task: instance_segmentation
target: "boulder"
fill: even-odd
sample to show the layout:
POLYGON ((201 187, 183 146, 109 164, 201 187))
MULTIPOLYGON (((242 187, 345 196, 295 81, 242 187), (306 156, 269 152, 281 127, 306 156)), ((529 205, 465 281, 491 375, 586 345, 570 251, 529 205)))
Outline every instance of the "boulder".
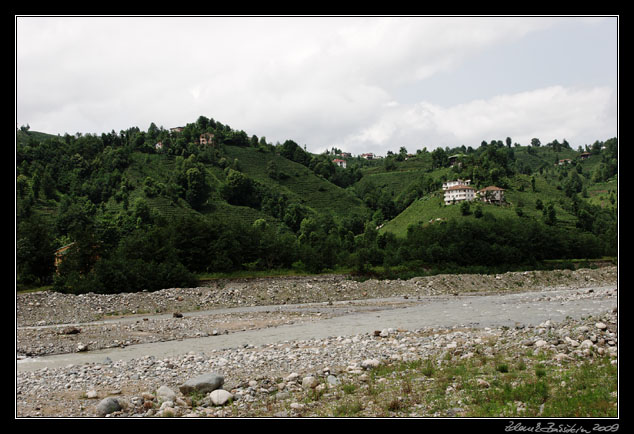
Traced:
POLYGON ((193 392, 209 393, 221 387, 224 383, 224 377, 215 373, 206 373, 186 381, 186 382, 179 387, 180 392, 185 395, 191 394, 193 392))
POLYGON ((121 410, 121 406, 117 398, 112 397, 108 397, 99 402, 96 408, 96 411, 99 416, 105 416, 108 414, 121 410))

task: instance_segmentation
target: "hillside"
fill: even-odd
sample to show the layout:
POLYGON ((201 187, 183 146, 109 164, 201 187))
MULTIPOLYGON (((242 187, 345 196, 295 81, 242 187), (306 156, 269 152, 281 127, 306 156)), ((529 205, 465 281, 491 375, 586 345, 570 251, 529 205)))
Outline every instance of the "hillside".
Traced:
POLYGON ((312 273, 343 268, 363 273, 380 266, 419 269, 480 266, 510 268, 538 266, 548 260, 616 255, 618 142, 613 138, 575 151, 565 142, 526 146, 483 142, 478 149, 460 147, 388 154, 387 158, 370 160, 346 155, 347 169, 332 164, 340 150, 313 155, 291 140, 275 144, 202 116, 195 122, 170 131, 151 124, 147 131, 134 127, 118 132, 56 136, 20 128, 16 134, 17 282, 27 285, 53 283, 58 290, 77 292, 114 292, 191 285, 197 276, 213 273, 288 269, 312 273), (476 190, 493 184, 504 189, 505 201, 497 206, 480 201, 444 206, 442 183, 457 179, 469 179, 476 190), (68 247, 62 258, 55 253, 60 247, 68 247))
MULTIPOLYGON (((543 218, 543 205, 553 203, 558 226, 573 227, 578 224, 577 201, 615 211, 617 206, 618 188, 616 169, 608 169, 609 165, 616 166, 615 150, 598 149, 590 153, 565 148, 556 150, 551 146, 539 147, 517 146, 513 148, 502 148, 496 143, 494 146, 499 150, 512 152, 506 162, 483 173, 478 166, 482 161, 477 152, 462 157, 461 167, 450 167, 449 162, 442 167, 432 167, 432 153, 423 152, 404 161, 386 162, 363 170, 364 177, 354 186, 361 195, 374 190, 391 199, 395 204, 395 214, 389 218, 375 221, 381 226, 380 233, 391 233, 404 238, 409 226, 459 218, 474 218, 475 209, 500 217, 509 217, 539 219, 543 218), (471 179, 476 190, 493 184, 505 189, 505 203, 500 205, 472 202, 468 213, 464 215, 460 209, 460 204, 445 206, 443 200, 442 182, 457 179, 471 179), (570 160, 564 163, 559 164, 560 160, 570 160), (491 172, 498 172, 492 177, 491 172)), ((459 149, 445 151, 445 155, 454 155, 459 149)))

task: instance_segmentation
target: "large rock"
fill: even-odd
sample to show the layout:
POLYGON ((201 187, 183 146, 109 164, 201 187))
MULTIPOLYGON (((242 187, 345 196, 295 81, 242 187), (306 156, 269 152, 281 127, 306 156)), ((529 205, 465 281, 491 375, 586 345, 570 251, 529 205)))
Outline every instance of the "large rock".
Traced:
POLYGON ((224 383, 224 377, 215 373, 207 373, 191 379, 187 381, 179 387, 180 392, 186 395, 196 392, 209 393, 221 387, 224 383))
POLYGON ((96 410, 98 415, 102 417, 114 412, 121 410, 122 407, 117 399, 112 397, 109 397, 104 399, 97 405, 96 410))

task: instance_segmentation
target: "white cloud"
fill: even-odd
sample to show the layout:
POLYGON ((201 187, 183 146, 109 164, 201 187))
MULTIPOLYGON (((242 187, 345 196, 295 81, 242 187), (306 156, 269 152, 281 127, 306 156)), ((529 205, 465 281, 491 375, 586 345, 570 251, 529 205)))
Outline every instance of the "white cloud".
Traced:
MULTIPOLYGON (((495 138, 502 134, 518 137, 532 134, 570 131, 570 136, 597 126, 599 119, 588 120, 590 103, 595 110, 594 117, 602 116, 607 90, 576 90, 566 87, 532 90, 449 106, 427 103, 424 95, 408 99, 419 104, 400 101, 396 91, 464 66, 466 61, 495 46, 508 45, 526 36, 560 24, 560 18, 376 17, 260 17, 240 18, 218 17, 89 17, 19 17, 16 30, 16 69, 17 123, 31 125, 32 129, 54 133, 115 131, 133 126, 147 128, 151 122, 168 127, 195 121, 200 114, 272 141, 292 139, 316 152, 334 145, 353 147, 352 152, 365 151, 362 147, 373 146, 376 152, 423 143, 429 146, 495 138)), ((474 79, 483 80, 487 71, 473 71, 474 79)))
POLYGON ((482 140, 503 140, 509 136, 516 142, 527 145, 534 136, 545 142, 566 139, 574 146, 582 145, 598 139, 606 139, 616 134, 612 109, 613 93, 609 88, 578 89, 555 86, 528 92, 495 96, 489 99, 476 100, 448 107, 444 107, 425 102, 394 107, 384 113, 379 120, 348 136, 341 146, 360 152, 384 149, 396 151, 402 145, 411 150, 425 148, 432 149, 438 146, 479 146, 482 140))

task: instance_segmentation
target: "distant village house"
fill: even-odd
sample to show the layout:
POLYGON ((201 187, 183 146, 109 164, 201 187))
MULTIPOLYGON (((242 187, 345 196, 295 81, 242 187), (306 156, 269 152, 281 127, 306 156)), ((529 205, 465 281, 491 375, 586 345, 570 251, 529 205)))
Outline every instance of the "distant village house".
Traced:
POLYGON ((339 159, 335 159, 331 161, 336 165, 345 169, 347 164, 345 160, 339 159))
POLYGON ((213 145, 213 141, 214 135, 211 133, 204 133, 200 135, 199 140, 200 144, 203 145, 213 145))
POLYGON ((484 202, 489 203, 501 203, 505 201, 504 192, 505 190, 496 186, 489 186, 485 188, 478 191, 478 195, 480 199, 484 202))
POLYGON ((444 197, 445 205, 465 201, 471 201, 475 199, 475 189, 469 185, 471 181, 458 179, 458 180, 443 183, 444 197))

